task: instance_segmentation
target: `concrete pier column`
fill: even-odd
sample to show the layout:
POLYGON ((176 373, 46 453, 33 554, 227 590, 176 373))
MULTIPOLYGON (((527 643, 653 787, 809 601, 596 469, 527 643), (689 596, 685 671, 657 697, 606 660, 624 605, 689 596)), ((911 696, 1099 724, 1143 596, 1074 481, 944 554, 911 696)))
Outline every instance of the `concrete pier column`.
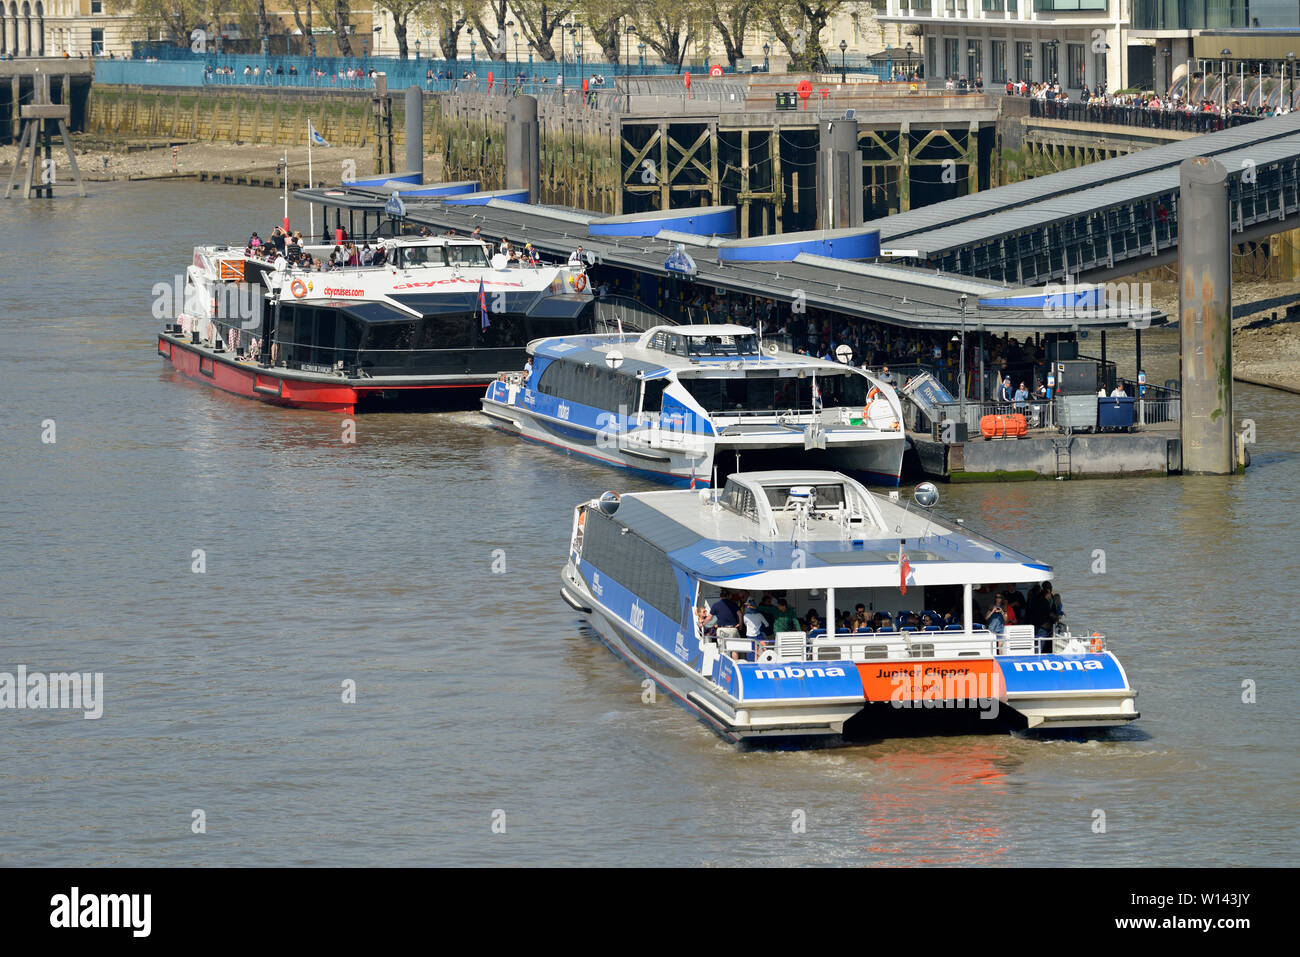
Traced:
POLYGON ((505 156, 506 164, 506 189, 528 189, 528 202, 535 203, 539 200, 540 178, 538 111, 537 99, 533 96, 521 95, 513 98, 509 105, 506 132, 505 156))
POLYGON ((827 229, 852 227, 863 224, 863 166, 858 141, 858 125, 856 120, 831 120, 820 126, 820 143, 817 175, 819 228, 827 229))
POLYGON ((416 172, 420 173, 420 182, 423 183, 423 143, 424 135, 423 112, 423 94, 418 86, 412 85, 405 91, 405 120, 406 128, 405 151, 406 157, 405 172, 409 173, 416 172))
POLYGON ((1230 474, 1235 470, 1232 396, 1231 267, 1228 200, 1225 167, 1208 157, 1194 157, 1180 163, 1179 232, 1179 298, 1181 369, 1181 424, 1183 472, 1195 474, 1230 474))

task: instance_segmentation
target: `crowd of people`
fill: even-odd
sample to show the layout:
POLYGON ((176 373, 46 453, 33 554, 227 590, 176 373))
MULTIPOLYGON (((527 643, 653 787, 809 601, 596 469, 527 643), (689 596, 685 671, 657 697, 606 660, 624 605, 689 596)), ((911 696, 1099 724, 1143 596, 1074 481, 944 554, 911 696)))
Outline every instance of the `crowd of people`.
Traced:
POLYGON ((244 250, 246 256, 271 263, 276 268, 293 268, 306 271, 323 272, 358 266, 382 266, 387 262, 388 250, 380 243, 372 247, 368 241, 363 241, 360 246, 348 239, 336 244, 327 256, 315 257, 305 250, 301 231, 289 231, 277 225, 265 240, 255 231, 250 235, 244 250))
POLYGON ((1257 116, 1270 116, 1290 112, 1287 104, 1251 106, 1236 97, 1221 105, 1219 99, 1212 97, 1189 98, 1186 94, 1186 86, 1159 94, 1153 91, 1108 93, 1104 84, 1097 83, 1090 89, 1085 83, 1081 87, 1078 101, 1072 101, 1067 90, 1057 81, 1035 83, 1022 80, 1009 79, 1004 87, 1007 95, 1025 97, 1063 107, 1075 102, 1094 109, 1118 108, 1188 115, 1197 114, 1257 116))
MULTIPOLYGON (((778 633, 801 632, 812 638, 827 634, 822 609, 811 608, 801 616, 786 597, 765 593, 757 598, 749 592, 723 590, 713 604, 696 608, 696 624, 701 637, 720 639, 746 639, 752 643, 752 652, 729 651, 735 660, 749 660, 765 651, 778 633)), ((1037 637, 1051 636, 1065 620, 1061 599, 1050 583, 1034 583, 1025 594, 1014 583, 985 593, 987 608, 977 600, 972 602, 972 627, 1000 635, 1007 625, 1033 625, 1037 637)), ((888 612, 870 610, 861 602, 852 609, 836 609, 835 635, 895 634, 910 631, 942 631, 956 626, 964 628, 963 611, 959 605, 942 613, 936 610, 888 612)))

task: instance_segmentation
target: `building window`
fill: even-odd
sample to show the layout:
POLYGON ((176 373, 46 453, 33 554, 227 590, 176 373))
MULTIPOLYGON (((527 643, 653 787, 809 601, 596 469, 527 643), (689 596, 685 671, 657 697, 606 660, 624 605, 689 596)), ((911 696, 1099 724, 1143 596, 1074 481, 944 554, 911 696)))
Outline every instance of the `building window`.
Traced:
POLYGON ((982 52, 980 42, 972 40, 968 42, 967 59, 967 69, 966 76, 972 84, 977 77, 982 77, 983 68, 982 65, 982 52))
POLYGON ((91 36, 91 52, 92 56, 99 56, 103 54, 104 50, 104 30, 99 28, 95 28, 90 30, 91 36))
POLYGON ((1041 44, 1041 60, 1042 70, 1041 81, 1046 82, 1052 82, 1058 78, 1057 45, 1049 41, 1041 44))
POLYGON ((1004 10, 1005 0, 981 0, 981 6, 984 11, 1001 12, 1004 10))
MULTIPOLYGON (((1107 11, 1109 6, 1109 0, 1034 0, 1034 10, 1048 12, 1059 11, 1078 11, 1082 10, 1095 11, 1107 11)), ((1212 3, 1216 0, 1208 0, 1212 3)))
POLYGON ((103 14, 103 5, 102 0, 91 0, 90 9, 90 14, 103 14))
POLYGON ((1006 40, 992 40, 991 45, 991 66, 989 82, 1001 85, 1007 82, 1006 40))
POLYGON ((935 77, 939 75, 940 71, 938 67, 937 39, 931 35, 926 38, 926 57, 925 72, 928 77, 935 77))
POLYGON ((955 79, 959 74, 961 68, 960 63, 959 41, 954 38, 945 38, 944 42, 945 48, 945 64, 944 68, 945 76, 949 76, 955 79))
POLYGON ((1025 82, 1031 82, 1033 78, 1033 67, 1032 44, 1028 41, 1018 41, 1016 45, 1018 78, 1025 82))
POLYGON ((1068 85, 1075 88, 1081 88, 1086 86, 1085 61, 1085 45, 1077 43, 1069 43, 1067 49, 1068 85))

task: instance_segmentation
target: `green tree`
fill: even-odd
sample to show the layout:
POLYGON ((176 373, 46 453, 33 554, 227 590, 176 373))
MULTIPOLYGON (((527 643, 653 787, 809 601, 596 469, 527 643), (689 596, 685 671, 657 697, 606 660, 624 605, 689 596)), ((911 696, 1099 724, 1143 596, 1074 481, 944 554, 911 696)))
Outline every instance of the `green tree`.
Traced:
POLYGON ((712 24, 720 36, 729 64, 734 68, 738 60, 745 57, 744 46, 746 36, 760 4, 760 0, 722 0, 712 10, 712 24))
POLYGON ((574 12, 577 20, 586 26, 594 42, 599 46, 606 61, 614 64, 621 63, 623 53, 622 44, 624 35, 625 21, 630 21, 636 6, 628 0, 579 0, 574 12))
POLYGON ((555 31, 559 29, 573 11, 573 4, 566 2, 548 2, 548 0, 513 0, 511 7, 515 12, 521 32, 528 39, 530 47, 536 50, 539 57, 546 61, 553 61, 558 57, 554 43, 555 31))
POLYGON ((404 60, 408 57, 408 25, 413 14, 427 4, 427 0, 374 0, 375 6, 388 13, 392 19, 394 35, 397 41, 399 49, 399 57, 404 60))
POLYGON ((816 71, 825 68, 828 62, 821 41, 821 35, 832 16, 847 3, 860 4, 863 0, 761 0, 762 14, 776 36, 786 48, 790 56, 789 70, 797 72, 816 71))

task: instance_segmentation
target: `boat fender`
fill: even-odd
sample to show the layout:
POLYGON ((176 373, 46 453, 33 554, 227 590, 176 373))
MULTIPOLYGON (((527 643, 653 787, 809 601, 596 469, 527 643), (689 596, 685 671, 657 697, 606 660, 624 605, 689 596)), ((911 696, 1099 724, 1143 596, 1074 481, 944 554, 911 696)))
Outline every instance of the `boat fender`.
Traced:
POLYGON ((585 273, 579 273, 573 280, 573 286, 576 292, 583 292, 587 286, 587 278, 585 273))
POLYGON ((291 284, 291 292, 295 298, 302 298, 306 295, 307 289, 305 282, 301 279, 295 279, 291 284))

